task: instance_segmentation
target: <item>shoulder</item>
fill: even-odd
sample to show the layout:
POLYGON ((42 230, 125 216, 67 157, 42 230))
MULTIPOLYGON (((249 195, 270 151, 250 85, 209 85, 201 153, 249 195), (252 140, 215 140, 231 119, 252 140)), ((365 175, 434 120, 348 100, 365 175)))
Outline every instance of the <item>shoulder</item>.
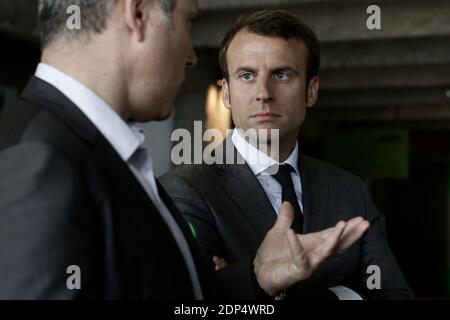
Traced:
POLYGON ((26 141, 3 151, 0 155, 0 211, 7 212, 13 212, 24 209, 28 210, 33 208, 38 211, 49 210, 53 211, 63 205, 67 210, 76 204, 87 203, 91 201, 86 192, 87 188, 82 176, 71 161, 62 153, 50 145, 36 141, 26 141))
POLYGON ((327 162, 308 156, 302 155, 302 166, 300 169, 301 173, 306 171, 310 175, 320 176, 322 179, 326 179, 329 183, 338 185, 342 187, 349 186, 357 186, 358 188, 361 186, 362 182, 361 178, 345 170, 327 162))
POLYGON ((51 145, 40 141, 24 141, 0 152, 0 171, 1 181, 4 186, 12 183, 17 185, 21 181, 30 183, 34 181, 37 183, 48 184, 52 179, 61 181, 64 180, 67 184, 71 180, 77 178, 75 167, 70 159, 64 154, 51 145))
POLYGON ((19 100, 12 110, 8 110, 2 115, 0 131, 9 130, 9 134, 0 140, 0 183, 4 189, 13 183, 15 192, 20 194, 19 185, 24 189, 35 188, 39 190, 46 186, 59 194, 86 184, 86 181, 94 181, 95 164, 92 160, 92 154, 87 146, 70 128, 64 121, 41 105, 23 100, 19 100), (62 187, 63 182, 66 186, 62 187))
POLYGON ((206 179, 211 178, 216 174, 216 166, 214 165, 197 164, 193 165, 185 164, 187 165, 181 165, 175 168, 167 173, 161 177, 164 180, 168 180, 176 178, 182 179, 188 182, 193 183, 197 183, 206 179))
POLYGON ((59 155, 68 159, 74 162, 78 162, 77 158, 86 153, 80 150, 86 151, 86 146, 70 127, 59 117, 41 105, 20 99, 17 104, 5 110, 0 120, 0 131, 2 138, 0 141, 0 154, 4 153, 15 154, 26 153, 28 158, 42 157, 59 155))
POLYGON ((172 198, 198 198, 200 194, 204 194, 205 191, 212 190, 216 184, 215 173, 215 169, 210 166, 204 165, 182 165, 172 170, 160 177, 158 179, 172 198))

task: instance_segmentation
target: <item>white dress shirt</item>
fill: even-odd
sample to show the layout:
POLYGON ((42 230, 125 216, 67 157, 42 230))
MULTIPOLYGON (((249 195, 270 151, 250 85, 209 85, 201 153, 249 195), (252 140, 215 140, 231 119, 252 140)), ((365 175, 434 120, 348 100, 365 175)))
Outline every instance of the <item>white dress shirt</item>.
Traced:
POLYGON ((198 276, 190 250, 181 230, 166 206, 161 199, 158 191, 155 177, 153 171, 153 162, 150 154, 143 146, 145 137, 142 130, 134 123, 127 123, 100 97, 94 92, 80 82, 74 79, 53 67, 40 63, 37 68, 35 76, 57 88, 62 93, 85 115, 107 140, 119 155, 128 165, 130 169, 140 182, 171 231, 176 241, 188 268, 196 299, 203 299, 203 296, 198 276), (136 165, 135 159, 137 154, 142 161, 140 165, 136 165))
POLYGON ((248 142, 241 136, 237 130, 234 130, 231 138, 234 145, 239 153, 246 162, 254 174, 265 191, 276 213, 278 214, 281 208, 282 202, 282 188, 279 182, 271 175, 266 171, 271 167, 278 164, 290 164, 294 169, 291 173, 295 192, 301 209, 303 213, 302 192, 302 187, 300 171, 298 165, 298 161, 299 147, 297 142, 294 149, 286 160, 281 163, 278 162, 248 142))

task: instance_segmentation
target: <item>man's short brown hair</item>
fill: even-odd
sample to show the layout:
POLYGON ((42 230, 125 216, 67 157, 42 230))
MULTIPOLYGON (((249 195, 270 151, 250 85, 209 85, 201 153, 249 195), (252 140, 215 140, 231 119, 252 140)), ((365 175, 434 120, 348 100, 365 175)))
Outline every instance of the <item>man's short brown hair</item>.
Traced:
POLYGON ((219 59, 220 65, 224 79, 229 80, 229 72, 227 62, 227 52, 230 44, 239 31, 244 30, 263 36, 272 37, 280 37, 286 39, 292 38, 302 40, 308 48, 307 75, 306 76, 307 83, 318 73, 320 62, 320 52, 317 37, 311 29, 296 17, 282 10, 264 10, 252 14, 248 16, 242 15, 228 31, 222 41, 220 49, 219 59))

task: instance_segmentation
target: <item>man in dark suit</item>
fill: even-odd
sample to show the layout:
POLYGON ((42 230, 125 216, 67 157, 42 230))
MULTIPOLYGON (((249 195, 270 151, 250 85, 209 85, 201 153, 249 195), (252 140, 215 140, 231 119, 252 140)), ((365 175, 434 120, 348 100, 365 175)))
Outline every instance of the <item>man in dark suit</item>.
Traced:
POLYGON ((355 226, 342 223, 320 235, 328 239, 323 243, 315 240, 316 235, 309 236, 317 252, 304 251, 290 226, 293 217, 291 208, 281 210, 280 215, 254 259, 243 260, 217 273, 206 263, 180 214, 154 177, 151 156, 143 147, 144 136, 135 123, 166 118, 172 113, 173 102, 184 78, 185 68, 196 65, 196 57, 188 28, 199 12, 196 0, 80 0, 78 10, 67 0, 40 0, 39 8, 43 45, 42 60, 23 93, 19 103, 1 115, 0 132, 0 299, 66 299, 70 298, 151 299, 255 298, 267 294, 274 296, 316 268, 326 257, 351 245, 366 229, 367 221, 355 226), (80 14, 81 25, 77 28, 76 16, 67 15, 68 9, 75 15, 80 14), (290 251, 298 253, 306 258, 300 261, 290 251))
POLYGON ((220 162, 235 158, 234 164, 190 165, 182 166, 165 175, 160 180, 178 207, 197 234, 197 240, 209 260, 214 259, 218 267, 253 256, 264 237, 276 218, 282 201, 288 201, 293 205, 295 213, 293 228, 299 233, 317 232, 332 226, 339 220, 345 221, 362 215, 371 225, 365 236, 343 255, 333 257, 320 266, 309 278, 299 283, 292 291, 291 296, 299 298, 326 297, 337 297, 341 299, 407 299, 413 296, 388 246, 380 224, 380 216, 361 180, 351 174, 324 162, 306 156, 301 153, 297 138, 307 110, 316 102, 319 85, 318 71, 320 58, 318 42, 313 32, 298 19, 282 11, 263 11, 238 20, 225 36, 221 46, 220 59, 223 75, 223 101, 225 106, 231 110, 236 129, 221 147, 219 154, 230 153, 236 157, 220 158, 220 162), (279 140, 262 135, 258 137, 246 136, 246 132, 253 130, 257 133, 278 129, 279 140))

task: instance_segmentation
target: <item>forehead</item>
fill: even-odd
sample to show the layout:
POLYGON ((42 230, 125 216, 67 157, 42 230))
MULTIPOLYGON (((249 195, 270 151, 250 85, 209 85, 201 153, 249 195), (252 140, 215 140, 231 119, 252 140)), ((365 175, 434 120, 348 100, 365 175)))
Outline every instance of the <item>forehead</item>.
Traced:
POLYGON ((257 64, 261 63, 268 64, 277 64, 284 65, 289 64, 301 67, 306 65, 308 50, 304 42, 300 39, 290 38, 292 39, 286 39, 279 37, 271 37, 259 35, 245 30, 241 30, 236 35, 230 44, 227 53, 228 65, 232 68, 236 68, 244 64, 257 64))

